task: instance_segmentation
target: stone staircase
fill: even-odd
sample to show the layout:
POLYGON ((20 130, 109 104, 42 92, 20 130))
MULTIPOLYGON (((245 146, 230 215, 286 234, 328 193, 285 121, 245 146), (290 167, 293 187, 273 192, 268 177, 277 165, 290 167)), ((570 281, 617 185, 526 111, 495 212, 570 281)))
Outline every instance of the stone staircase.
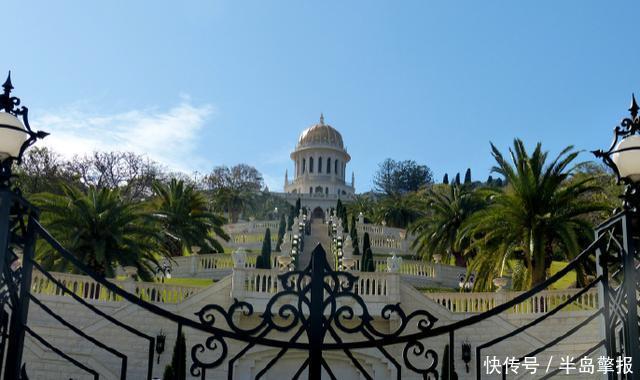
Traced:
POLYGON ((334 267, 335 260, 333 254, 330 252, 331 248, 331 240, 328 234, 327 225, 323 223, 322 219, 311 219, 311 231, 310 235, 304 235, 304 249, 298 260, 298 269, 304 269, 309 265, 311 258, 311 253, 318 244, 321 244, 327 253, 327 259, 331 266, 334 267))

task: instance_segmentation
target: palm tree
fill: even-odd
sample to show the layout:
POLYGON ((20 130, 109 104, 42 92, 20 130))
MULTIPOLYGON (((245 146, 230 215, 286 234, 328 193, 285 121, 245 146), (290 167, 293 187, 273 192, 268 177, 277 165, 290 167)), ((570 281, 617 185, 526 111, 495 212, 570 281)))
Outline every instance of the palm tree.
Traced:
MULTIPOLYGON (((97 274, 108 277, 113 277, 117 266, 136 266, 140 277, 146 280, 151 279, 158 265, 158 243, 159 231, 141 205, 125 201, 118 190, 113 189, 89 187, 86 193, 73 186, 61 184, 62 194, 42 193, 34 197, 35 202, 42 210, 42 221, 51 233, 74 255, 97 274)), ((39 259, 51 270, 77 272, 78 270, 56 253, 43 245, 38 252, 39 259)))
POLYGON ((416 239, 412 242, 412 247, 418 255, 430 262, 434 254, 441 254, 445 262, 449 262, 452 256, 457 266, 466 266, 466 260, 463 254, 468 244, 468 239, 460 239, 460 228, 470 215, 482 207, 483 203, 468 185, 460 185, 455 183, 451 185, 442 185, 429 189, 426 195, 427 213, 412 225, 411 232, 416 235, 416 239))
POLYGON ((163 235, 162 243, 171 256, 179 256, 189 251, 191 246, 198 246, 207 251, 223 252, 223 246, 216 240, 216 236, 226 241, 230 238, 222 228, 224 221, 222 217, 207 210, 207 200, 193 185, 185 184, 183 180, 172 179, 169 183, 165 184, 158 182, 153 183, 153 189, 155 196, 151 203, 155 215, 162 226, 163 235))
POLYGON ((569 167, 578 155, 571 146, 567 147, 551 162, 547 163, 547 152, 543 152, 540 142, 530 156, 521 140, 516 139, 510 153, 510 163, 492 143, 492 154, 497 164, 491 171, 503 176, 507 184, 505 188, 489 190, 493 193, 489 206, 471 215, 461 230, 462 235, 473 240, 469 247, 479 252, 472 264, 472 269, 478 272, 476 285, 489 287, 492 279, 496 274, 501 275, 503 268, 513 260, 523 269, 513 275, 521 280, 513 283, 515 287, 528 288, 545 280, 555 251, 569 259, 580 253, 580 242, 586 235, 592 235, 592 228, 586 217, 590 213, 600 211, 606 208, 605 204, 595 201, 589 195, 599 189, 591 176, 578 181, 571 181, 577 166, 569 167))
POLYGON ((421 210, 422 210, 420 197, 415 193, 409 193, 405 194, 391 194, 386 196, 378 203, 377 208, 378 219, 385 222, 392 227, 405 228, 422 216, 421 210))
POLYGON ((360 195, 354 195, 352 201, 345 206, 349 214, 356 217, 361 213, 367 218, 373 218, 374 211, 375 207, 375 200, 371 196, 364 194, 360 195))

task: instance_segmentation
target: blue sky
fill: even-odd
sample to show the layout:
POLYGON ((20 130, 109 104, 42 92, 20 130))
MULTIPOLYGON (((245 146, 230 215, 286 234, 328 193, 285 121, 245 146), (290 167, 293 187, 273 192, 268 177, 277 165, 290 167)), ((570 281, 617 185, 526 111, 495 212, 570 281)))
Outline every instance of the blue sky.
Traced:
POLYGON ((326 121, 341 131, 350 154, 358 192, 369 189, 377 164, 386 158, 413 159, 432 168, 437 179, 471 168, 475 178, 486 179, 492 164, 489 141, 505 150, 517 136, 530 146, 539 141, 553 153, 570 144, 585 151, 607 146, 613 126, 626 113, 631 93, 640 91, 640 74, 637 23, 640 5, 631 1, 314 1, 129 1, 83 2, 79 1, 15 1, 4 6, 5 36, 0 71, 12 69, 16 93, 30 109, 34 126, 52 133, 45 143, 68 155, 99 149, 124 149, 146 154, 177 170, 207 172, 216 165, 246 162, 259 168, 272 190, 281 189, 285 168, 292 168, 288 157, 300 132, 324 113, 326 121))

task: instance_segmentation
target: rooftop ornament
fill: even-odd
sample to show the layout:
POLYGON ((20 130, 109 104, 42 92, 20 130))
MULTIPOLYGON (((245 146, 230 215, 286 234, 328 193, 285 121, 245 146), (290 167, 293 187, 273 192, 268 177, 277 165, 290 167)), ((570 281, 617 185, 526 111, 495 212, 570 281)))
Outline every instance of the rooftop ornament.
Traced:
POLYGON ((11 96, 11 92, 14 88, 11 81, 10 71, 7 78, 2 86, 4 90, 0 97, 0 117, 0 187, 9 187, 12 174, 12 169, 13 163, 20 164, 22 160, 24 152, 39 139, 46 137, 48 133, 41 131, 34 132, 31 128, 28 119, 28 108, 24 106, 20 106, 21 100, 17 97, 11 96))
POLYGON ((605 164, 613 170, 617 177, 618 183, 623 183, 626 185, 623 197, 623 208, 637 214, 640 203, 640 120, 638 114, 640 107, 637 103, 634 95, 632 95, 632 101, 629 110, 630 116, 623 119, 618 126, 614 127, 614 138, 612 143, 607 151, 599 150, 591 152, 597 157, 602 159, 605 164))

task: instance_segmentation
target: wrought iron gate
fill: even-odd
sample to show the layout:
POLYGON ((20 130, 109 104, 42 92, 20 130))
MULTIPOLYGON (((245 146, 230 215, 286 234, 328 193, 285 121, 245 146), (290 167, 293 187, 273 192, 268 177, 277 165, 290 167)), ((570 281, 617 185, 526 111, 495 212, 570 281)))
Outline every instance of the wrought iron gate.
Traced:
POLYGON ((342 352, 365 379, 373 379, 375 375, 359 359, 358 350, 375 350, 391 364, 395 378, 401 379, 406 371, 426 378, 457 378, 465 367, 456 364, 456 333, 527 302, 537 302, 532 298, 571 271, 583 265, 597 265, 598 273, 582 290, 529 323, 475 347, 475 377, 482 378, 481 361, 483 350, 517 335, 571 305, 584 293, 597 286, 599 290, 600 308, 564 334, 527 355, 535 355, 569 337, 598 317, 604 321, 603 340, 588 350, 586 355, 603 348, 610 357, 625 355, 636 359, 638 354, 637 277, 636 251, 630 234, 631 220, 628 213, 621 213, 599 227, 595 241, 563 269, 541 284, 509 301, 490 310, 453 323, 440 325, 435 317, 426 310, 404 311, 400 303, 385 305, 378 315, 371 314, 365 302, 356 290, 361 284, 354 273, 331 270, 321 246, 315 247, 310 265, 303 270, 286 272, 279 276, 279 291, 268 301, 264 312, 255 312, 252 304, 237 299, 228 309, 217 305, 207 305, 195 314, 197 319, 185 318, 127 292, 87 268, 51 236, 38 221, 38 211, 17 194, 6 189, 0 189, 0 270, 2 277, 0 320, 0 357, 4 379, 27 379, 30 364, 22 359, 25 334, 97 379, 100 373, 55 346, 31 329, 27 322, 30 302, 37 303, 41 308, 74 333, 120 358, 120 379, 126 379, 128 370, 128 357, 118 349, 110 347, 67 322, 30 293, 32 272, 37 270, 58 286, 59 290, 102 318, 148 342, 148 380, 153 372, 155 338, 110 316, 77 295, 33 259, 36 240, 55 249, 62 257, 117 296, 175 324, 178 337, 185 327, 199 331, 207 338, 191 347, 190 375, 206 379, 207 371, 226 365, 228 379, 234 378, 235 363, 255 347, 269 347, 278 351, 255 375, 262 378, 288 351, 303 351, 307 353, 293 377, 298 378, 307 370, 309 379, 336 378, 325 356, 330 352, 342 352), (243 326, 234 319, 238 315, 253 317, 256 323, 250 327, 243 326), (445 351, 433 344, 435 338, 444 343, 445 351), (379 321, 387 322, 388 327, 380 328, 379 321), (237 343, 232 350, 230 341, 237 343), (22 265, 18 267, 20 252, 22 265))

